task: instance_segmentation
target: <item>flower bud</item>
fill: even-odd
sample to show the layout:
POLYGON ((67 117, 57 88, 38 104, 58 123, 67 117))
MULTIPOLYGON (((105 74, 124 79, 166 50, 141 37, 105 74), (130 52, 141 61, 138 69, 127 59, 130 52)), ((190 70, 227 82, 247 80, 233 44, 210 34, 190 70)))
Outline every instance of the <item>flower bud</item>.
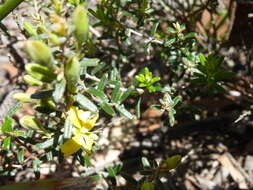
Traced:
POLYGON ((37 63, 47 67, 50 68, 54 67, 53 66, 53 57, 50 49, 46 44, 41 41, 37 40, 30 40, 26 42, 25 47, 26 51, 32 60, 37 63))
POLYGON ((74 33, 74 34, 78 42, 81 43, 87 40, 88 39, 89 29, 89 20, 87 10, 84 10, 84 7, 80 5, 75 9, 75 10, 73 14, 74 33))
POLYGON ((77 84, 80 77, 80 64, 77 58, 78 57, 74 57, 70 59, 67 63, 65 69, 65 77, 67 81, 67 88, 71 93, 75 93, 77 84))

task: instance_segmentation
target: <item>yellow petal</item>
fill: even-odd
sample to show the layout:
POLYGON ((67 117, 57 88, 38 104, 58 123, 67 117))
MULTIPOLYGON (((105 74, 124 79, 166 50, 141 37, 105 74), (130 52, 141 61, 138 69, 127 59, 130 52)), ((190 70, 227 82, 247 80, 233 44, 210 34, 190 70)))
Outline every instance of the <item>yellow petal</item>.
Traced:
POLYGON ((92 135, 90 134, 84 134, 78 133, 72 138, 76 143, 80 144, 80 145, 86 152, 90 152, 92 148, 92 146, 94 143, 94 139, 92 135))
POLYGON ((79 118, 82 122, 86 122, 90 117, 91 116, 91 112, 89 111, 78 110, 77 113, 79 118))
POLYGON ((87 111, 85 111, 79 110, 78 112, 78 116, 81 122, 82 126, 83 127, 87 129, 89 131, 93 128, 98 118, 98 114, 97 114, 93 116, 91 116, 91 112, 87 111))
POLYGON ((93 137, 89 134, 85 135, 84 134, 85 143, 86 141, 86 145, 87 146, 83 147, 86 151, 90 152, 94 143, 94 141, 93 137))
POLYGON ((70 139, 65 142, 61 147, 61 151, 63 152, 65 158, 66 157, 67 157, 77 152, 81 147, 81 146, 75 138, 74 140, 74 137, 70 139))
POLYGON ((83 127, 81 125, 81 123, 77 114, 77 110, 76 107, 72 106, 71 106, 68 112, 68 118, 75 127, 79 128, 83 127))

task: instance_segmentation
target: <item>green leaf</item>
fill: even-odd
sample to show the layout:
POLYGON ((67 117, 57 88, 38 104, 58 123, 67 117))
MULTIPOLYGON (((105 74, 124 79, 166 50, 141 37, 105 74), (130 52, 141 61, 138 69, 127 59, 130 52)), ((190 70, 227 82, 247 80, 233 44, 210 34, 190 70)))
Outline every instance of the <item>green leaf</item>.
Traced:
POLYGON ((25 163, 24 162, 24 148, 21 148, 18 153, 18 162, 21 164, 25 163))
POLYGON ((7 116, 10 117, 12 117, 16 112, 22 105, 24 103, 21 102, 16 103, 15 105, 11 107, 9 111, 7 112, 7 116))
POLYGON ((6 137, 3 142, 2 147, 4 150, 9 150, 10 149, 11 141, 11 137, 6 137))
POLYGON ((54 136, 54 138, 49 139, 41 143, 36 144, 35 146, 39 148, 40 149, 46 149, 52 146, 56 146, 55 147, 59 145, 61 142, 62 144, 63 139, 63 135, 58 135, 54 136))
POLYGON ((108 99, 104 92, 94 88, 89 88, 88 91, 89 93, 105 101, 108 101, 108 99))
POLYGON ((115 172, 113 167, 109 166, 107 169, 107 171, 109 175, 109 177, 115 178, 117 174, 115 173, 117 172, 115 172))
POLYGON ((38 159, 35 160, 34 159, 32 165, 33 163, 33 171, 35 172, 39 172, 40 170, 40 164, 43 162, 38 159))
POLYGON ((159 22, 155 22, 157 23, 154 23, 151 29, 151 36, 154 36, 156 32, 159 25, 159 22))
POLYGON ((36 148, 37 147, 40 149, 45 149, 50 147, 53 146, 54 142, 54 141, 53 137, 52 139, 47 140, 41 143, 36 144, 36 148))
POLYGON ((196 37, 196 33, 192 32, 193 33, 187 33, 189 34, 185 35, 185 39, 189 38, 193 38, 196 37))
POLYGON ((143 167, 146 168, 150 168, 151 166, 147 158, 146 157, 142 157, 141 159, 143 167))
POLYGON ((13 134, 13 135, 17 137, 22 136, 20 137, 25 137, 27 133, 25 131, 21 131, 17 130, 18 131, 14 131, 13 134))
POLYGON ((50 152, 48 152, 46 153, 47 161, 53 161, 53 155, 51 150, 50 152))
POLYGON ((23 77, 25 82, 27 82, 25 83, 31 86, 42 86, 43 84, 43 82, 35 78, 30 75, 24 75, 24 77, 23 77))
POLYGON ((112 102, 116 103, 117 102, 119 101, 121 93, 120 89, 121 85, 119 84, 117 84, 114 88, 112 92, 112 97, 111 98, 112 102))
POLYGON ((129 88, 128 86, 128 89, 124 92, 120 98, 120 102, 122 102, 128 98, 128 96, 130 96, 134 90, 135 88, 132 84, 129 88))
POLYGON ((205 66, 206 62, 206 59, 204 55, 202 54, 200 54, 198 55, 201 65, 205 66))
POLYGON ((56 83, 55 88, 55 90, 54 90, 52 95, 55 102, 58 103, 60 102, 63 97, 65 91, 66 85, 66 80, 64 79, 63 78, 60 82, 56 83))
POLYGON ((105 63, 101 63, 99 64, 91 71, 91 75, 95 75, 95 74, 103 69, 106 65, 105 63))
POLYGON ((29 115, 26 115, 22 117, 22 119, 21 117, 19 121, 20 123, 24 128, 36 130, 40 131, 44 133, 48 133, 49 132, 45 129, 40 120, 33 116, 29 115))
POLYGON ((37 92, 31 95, 31 98, 34 99, 50 98, 51 98, 53 94, 53 90, 46 90, 48 91, 43 91, 37 92))
POLYGON ((182 97, 180 96, 176 96, 173 100, 172 105, 171 103, 171 107, 175 107, 182 99, 182 97))
POLYGON ((110 80, 114 80, 114 81, 118 79, 118 75, 119 75, 118 71, 116 67, 112 67, 114 68, 111 70, 110 80))
POLYGON ((1 1, 0 12, 0 21, 1 21, 16 8, 19 4, 23 2, 25 0, 7 0, 5 1, 1 1))
POLYGON ((114 168, 115 173, 118 174, 119 174, 122 168, 123 168, 123 164, 119 163, 121 164, 117 164, 114 168))
POLYGON ((101 91, 103 91, 106 85, 107 81, 107 74, 104 74, 99 83, 97 89, 101 91))
POLYGON ((75 97, 75 99, 80 105, 83 109, 86 109, 92 112, 97 112, 98 110, 97 106, 90 100, 88 98, 81 94, 77 94, 75 97))
POLYGON ((176 42, 176 38, 171 38, 173 39, 166 40, 164 44, 165 47, 169 47, 176 42))
POLYGON ((114 110, 108 103, 104 102, 100 104, 101 108, 108 114, 112 116, 116 115, 115 114, 115 111, 114 110))
POLYGON ((100 60, 96 58, 83 58, 80 62, 80 66, 83 67, 94 67, 99 65, 100 60))
POLYGON ((170 157, 165 160, 165 164, 167 169, 174 169, 180 164, 182 157, 181 155, 175 155, 171 157, 170 157))
POLYGON ((129 111, 125 109, 124 105, 117 105, 115 106, 116 108, 118 112, 119 110, 119 113, 123 116, 124 116, 129 119, 132 120, 133 120, 137 118, 129 112, 129 111))
POLYGON ((13 119, 7 116, 8 117, 5 117, 2 127, 2 131, 3 133, 6 132, 13 132, 12 123, 13 123, 13 119))
POLYGON ((70 139, 72 135, 72 129, 73 127, 71 123, 67 118, 65 121, 64 128, 64 132, 63 137, 66 139, 70 139))

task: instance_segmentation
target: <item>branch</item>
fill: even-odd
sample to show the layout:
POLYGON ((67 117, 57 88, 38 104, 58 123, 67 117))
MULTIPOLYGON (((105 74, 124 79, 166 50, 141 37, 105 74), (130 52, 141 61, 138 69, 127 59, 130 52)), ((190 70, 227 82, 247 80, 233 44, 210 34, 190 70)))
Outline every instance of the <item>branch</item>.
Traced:
MULTIPOLYGON (((95 76, 89 75, 90 74, 85 74, 85 77, 88 79, 92 80, 96 82, 100 82, 100 79, 95 76)), ((136 90, 139 94, 143 94, 144 92, 144 90, 140 88, 136 88, 136 90)), ((127 91, 127 89, 122 87, 119 89, 123 91, 123 92, 127 91)), ((111 84, 108 85, 112 88, 115 88, 115 85, 111 84)))

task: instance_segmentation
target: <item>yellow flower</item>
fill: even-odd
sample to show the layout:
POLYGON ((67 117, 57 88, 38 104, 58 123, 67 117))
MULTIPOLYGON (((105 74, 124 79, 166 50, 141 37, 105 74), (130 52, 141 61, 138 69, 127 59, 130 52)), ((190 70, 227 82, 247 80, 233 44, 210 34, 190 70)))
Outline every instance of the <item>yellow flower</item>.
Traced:
POLYGON ((97 136, 89 132, 94 126, 98 118, 98 114, 93 114, 92 112, 88 111, 79 110, 79 109, 73 106, 71 106, 67 114, 68 114, 67 120, 68 118, 72 124, 73 124, 75 128, 73 132, 74 136, 70 139, 65 142, 61 147, 61 151, 64 153, 64 157, 70 156, 71 155, 75 153, 81 148, 83 148, 86 152, 90 152, 94 143, 96 137, 97 136))

